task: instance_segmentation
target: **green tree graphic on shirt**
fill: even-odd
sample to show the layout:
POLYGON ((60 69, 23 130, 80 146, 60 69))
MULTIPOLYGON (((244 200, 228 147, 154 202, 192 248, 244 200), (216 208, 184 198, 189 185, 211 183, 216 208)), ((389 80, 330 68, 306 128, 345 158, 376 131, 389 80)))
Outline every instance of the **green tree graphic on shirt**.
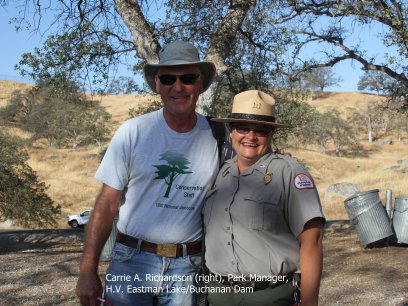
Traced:
POLYGON ((183 155, 178 153, 168 151, 160 155, 161 156, 160 160, 165 160, 169 164, 165 165, 152 165, 158 169, 154 172, 158 175, 153 179, 164 179, 168 187, 164 195, 164 197, 168 198, 170 193, 171 187, 176 177, 182 174, 194 173, 188 170, 188 165, 190 163, 183 155))

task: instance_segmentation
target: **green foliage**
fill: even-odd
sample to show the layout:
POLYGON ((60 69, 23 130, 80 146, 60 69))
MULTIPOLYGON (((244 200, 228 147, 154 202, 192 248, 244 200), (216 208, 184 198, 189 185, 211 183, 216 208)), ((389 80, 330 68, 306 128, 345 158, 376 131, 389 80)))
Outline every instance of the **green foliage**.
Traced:
POLYGON ((408 137, 408 118, 406 114, 397 114, 391 124, 391 128, 397 131, 398 138, 401 139, 405 136, 406 137, 408 137))
POLYGON ((102 108, 98 107, 87 112, 87 117, 85 122, 85 126, 86 138, 87 142, 95 142, 98 146, 100 152, 102 149, 102 145, 104 141, 106 141, 111 131, 111 125, 108 125, 112 118, 111 114, 106 111, 102 108))
POLYGON ((107 94, 126 94, 137 93, 141 93, 141 89, 140 89, 138 84, 135 82, 134 78, 126 77, 121 76, 117 79, 111 81, 106 91, 107 94))
POLYGON ((317 52, 313 52, 308 60, 304 62, 304 68, 308 69, 325 66, 331 67, 340 62, 348 59, 352 59, 361 64, 364 70, 382 71, 391 77, 402 82, 407 86, 408 82, 406 75, 408 51, 408 31, 407 27, 408 13, 408 6, 406 1, 376 1, 372 0, 360 1, 349 0, 335 1, 315 1, 311 0, 295 1, 290 0, 284 10, 290 10, 284 14, 287 18, 282 21, 297 31, 299 40, 295 51, 298 56, 309 46, 313 46, 317 52), (361 42, 370 40, 374 36, 379 39, 378 49, 372 50, 363 48, 361 42), (353 36, 357 33, 370 33, 360 36, 361 41, 357 44, 353 43, 353 36), (397 57, 387 50, 389 48, 397 51, 397 57))
POLYGON ((26 105, 24 105, 22 95, 20 91, 15 91, 11 94, 11 98, 10 98, 7 106, 5 107, 0 108, 0 119, 3 123, 18 124, 20 120, 20 118, 19 117, 24 115, 28 110, 26 109, 26 105))
POLYGON ((56 219, 60 214, 60 205, 55 206, 52 200, 46 193, 47 187, 43 182, 39 182, 36 174, 26 162, 28 158, 28 154, 23 149, 19 140, 0 131, 0 221, 11 220, 17 224, 26 227, 44 227, 56 225, 56 219))
POLYGON ((366 90, 373 91, 379 94, 389 92, 395 84, 395 81, 384 73, 380 71, 366 71, 360 78, 358 84, 358 90, 366 90))
POLYGON ((320 67, 332 67, 343 60, 352 59, 361 64, 365 70, 384 70, 389 76, 407 84, 406 76, 408 7, 406 1, 356 1, 352 0, 332 1, 273 1, 267 0, 253 1, 211 1, 175 0, 152 3, 145 1, 47 1, 39 0, 35 2, 17 0, 15 6, 24 8, 14 20, 19 28, 25 25, 32 30, 41 22, 43 15, 52 11, 55 17, 47 31, 50 35, 42 48, 24 56, 18 67, 23 74, 37 80, 65 74, 72 79, 82 79, 93 85, 105 85, 109 76, 115 74, 115 69, 120 62, 133 64, 135 71, 140 72, 140 63, 157 59, 158 46, 176 39, 184 39, 192 41, 199 46, 202 55, 206 54, 215 61, 220 76, 230 80, 231 92, 239 92, 249 84, 256 88, 261 88, 267 79, 269 84, 280 73, 292 75, 294 71, 320 67), (359 36, 362 41, 370 37, 364 37, 365 30, 370 30, 384 43, 374 53, 361 47, 365 44, 354 45, 351 39, 356 33, 364 33, 359 36), (165 13, 165 18, 156 19, 156 5, 165 13), (397 57, 388 51, 388 46, 398 51, 397 57), (237 75, 241 75, 239 82, 233 81, 237 75), (373 32, 379 27, 378 33, 373 32))
POLYGON ((24 93, 17 92, 13 94, 9 102, 4 108, 0 110, 0 118, 7 123, 12 123, 27 131, 32 133, 31 142, 43 138, 47 139, 48 145, 61 147, 70 146, 75 149, 78 145, 96 142, 100 148, 103 140, 105 140, 109 131, 108 123, 111 117, 107 112, 100 107, 93 105, 73 82, 62 82, 59 79, 58 82, 47 82, 41 83, 24 93))
POLYGON ((293 143, 297 146, 303 145, 309 143, 311 138, 314 134, 314 130, 319 116, 317 110, 305 102, 307 92, 296 90, 286 90, 284 91, 277 91, 272 94, 275 98, 276 102, 276 113, 277 121, 280 122, 291 125, 291 128, 287 129, 279 129, 274 133, 273 140, 273 144, 276 150, 284 150, 288 145, 293 143))
MULTIPOLYGON (((64 78, 69 79, 81 80, 83 84, 97 92, 103 92, 107 86, 110 76, 114 74, 120 61, 120 57, 132 51, 130 42, 118 37, 123 34, 123 24, 118 16, 114 14, 114 5, 105 1, 103 7, 94 6, 85 13, 73 10, 68 12, 61 12, 59 23, 62 27, 62 31, 56 31, 47 38, 42 48, 36 48, 30 53, 24 53, 20 62, 16 67, 24 77, 33 79, 35 81, 64 78), (116 32, 110 32, 109 27, 114 28, 116 32), (67 13, 65 21, 63 15, 67 13), (109 14, 112 18, 107 18, 109 14)), ((62 10, 68 8, 63 5, 62 10)))
POLYGON ((325 88, 337 85, 343 81, 341 77, 336 77, 331 67, 321 67, 315 68, 307 72, 303 73, 302 77, 303 81, 302 81, 304 88, 308 88, 313 90, 317 90, 324 91, 325 88))
POLYGON ((366 71, 360 78, 358 85, 358 90, 367 90, 375 92, 378 94, 382 94, 388 97, 388 108, 397 110, 401 112, 408 112, 408 85, 389 76, 381 71, 366 71))
MULTIPOLYGON (((82 79, 102 91, 107 89, 109 74, 115 74, 115 67, 121 62, 134 64, 134 72, 140 72, 143 63, 156 61, 160 46, 176 39, 190 40, 198 47, 202 56, 214 61, 217 67, 219 86, 204 99, 215 103, 217 115, 227 110, 233 95, 244 90, 254 88, 266 91, 287 88, 287 78, 296 79, 299 73, 315 68, 324 71, 342 61, 352 59, 366 70, 382 71, 407 87, 407 41, 408 7, 406 1, 356 1, 352 0, 332 1, 273 1, 267 0, 253 1, 215 1, 173 0, 159 3, 166 17, 158 20, 151 18, 154 4, 143 1, 82 1, 78 0, 49 2, 38 0, 35 5, 34 16, 25 15, 15 19, 22 24, 24 19, 39 21, 43 13, 51 8, 57 17, 50 30, 51 34, 42 48, 24 56, 18 68, 26 76, 39 80, 55 77, 59 79, 82 79), (352 43, 356 33, 365 33, 364 29, 372 31, 384 44, 374 51, 362 49, 363 43, 357 45, 352 43), (398 51, 398 57, 387 51, 388 47, 398 51), (136 59, 127 56, 136 54, 136 59)), ((407 90, 394 93, 392 102, 400 105, 401 109, 408 108, 407 90)), ((362 42, 371 37, 360 35, 362 42)), ((118 88, 113 85, 112 92, 117 92, 118 88)), ((322 89, 328 85, 315 85, 322 89)), ((28 1, 27 6, 33 5, 28 1)))
POLYGON ((152 94, 147 100, 147 102, 143 105, 138 106, 140 107, 134 108, 130 108, 128 113, 129 117, 127 118, 134 118, 141 115, 158 110, 163 107, 162 101, 161 101, 160 97, 156 94, 152 94))
POLYGON ((333 110, 322 114, 315 123, 316 124, 312 140, 323 148, 324 152, 326 152, 327 147, 330 141, 334 144, 335 148, 335 154, 338 156, 342 156, 346 147, 353 147, 358 145, 356 135, 350 123, 345 120, 341 118, 340 114, 337 110, 333 110))

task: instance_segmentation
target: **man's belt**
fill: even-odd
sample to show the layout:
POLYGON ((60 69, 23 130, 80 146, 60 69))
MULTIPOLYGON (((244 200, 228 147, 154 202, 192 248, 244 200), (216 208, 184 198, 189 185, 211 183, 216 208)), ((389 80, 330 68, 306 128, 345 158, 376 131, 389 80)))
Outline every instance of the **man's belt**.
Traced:
POLYGON ((186 256, 199 254, 202 250, 202 242, 200 241, 195 242, 191 243, 181 244, 157 244, 153 243, 143 240, 132 237, 118 232, 117 237, 117 241, 122 244, 129 247, 138 248, 140 244, 140 250, 148 252, 153 253, 159 256, 174 258, 186 256))
POLYGON ((283 280, 271 281, 233 281, 229 279, 225 276, 215 275, 214 273, 214 278, 217 282, 226 286, 228 286, 235 290, 235 288, 253 288, 253 291, 257 291, 262 290, 269 288, 273 288, 287 283, 292 282, 294 276, 293 274, 287 275, 281 278, 283 278, 283 280))

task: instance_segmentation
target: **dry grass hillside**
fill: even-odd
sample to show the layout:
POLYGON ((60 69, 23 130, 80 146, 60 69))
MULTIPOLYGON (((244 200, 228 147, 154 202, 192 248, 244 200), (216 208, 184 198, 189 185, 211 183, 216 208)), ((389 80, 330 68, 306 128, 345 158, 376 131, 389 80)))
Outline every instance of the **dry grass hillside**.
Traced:
MULTIPOLYGON (((327 200, 326 189, 332 184, 344 182, 357 184, 361 191, 380 189, 381 198, 385 204, 385 192, 387 188, 392 188, 394 196, 408 195, 408 173, 404 173, 399 170, 398 160, 408 159, 408 143, 405 139, 399 140, 395 137, 391 145, 380 145, 376 143, 369 143, 361 136, 362 154, 358 157, 337 157, 332 154, 324 154, 317 148, 310 147, 304 148, 289 148, 292 155, 303 160, 308 166, 315 180, 323 202, 324 211, 328 219, 348 219, 344 207, 344 197, 334 197, 327 200)), ((65 219, 67 214, 77 213, 93 206, 95 197, 100 189, 100 185, 93 177, 98 165, 97 151, 96 147, 81 148, 76 150, 68 149, 51 149, 40 145, 29 149, 30 156, 29 163, 33 169, 37 171, 39 178, 50 186, 48 192, 55 202, 61 204, 63 216, 60 221, 60 227, 67 227, 65 219)), ((349 93, 323 93, 309 103, 321 111, 325 111, 335 108, 342 113, 358 111, 364 113, 369 103, 381 98, 374 95, 353 92, 349 93)), ((120 123, 127 118, 128 110, 143 103, 147 103, 147 95, 138 96, 132 95, 110 95, 102 98, 101 103, 112 115, 114 120, 120 123)), ((0 81, 0 106, 4 105, 4 99, 15 89, 24 88, 25 84, 15 84, 5 81, 0 81)))
POLYGON ((148 94, 136 95, 127 94, 129 95, 107 95, 102 98, 98 97, 101 101, 101 105, 110 113, 115 121, 121 123, 129 117, 128 111, 132 108, 136 108, 145 105, 150 102, 149 98, 152 97, 148 94))
POLYGON ((310 105, 317 108, 321 112, 326 112, 331 110, 336 109, 343 115, 349 114, 352 112, 358 112, 363 113, 367 111, 368 105, 384 100, 384 98, 376 95, 364 93, 356 92, 325 92, 321 93, 315 93, 313 100, 309 101, 310 105))
POLYGON ((15 90, 24 90, 31 87, 32 85, 24 83, 20 83, 11 81, 4 80, 0 80, 0 107, 4 106, 6 104, 9 97, 15 90))

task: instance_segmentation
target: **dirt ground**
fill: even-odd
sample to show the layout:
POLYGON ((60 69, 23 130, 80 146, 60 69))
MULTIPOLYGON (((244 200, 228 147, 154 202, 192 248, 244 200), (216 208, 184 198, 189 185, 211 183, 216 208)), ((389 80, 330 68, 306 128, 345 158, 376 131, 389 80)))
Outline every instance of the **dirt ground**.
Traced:
MULTIPOLYGON (((78 267, 82 248, 83 230, 45 230, 44 231, 0 232, 0 269, 2 273, 0 280, 0 305, 79 305, 74 293, 78 271, 78 267)), ((321 284, 320 305, 389 305, 408 306, 408 248, 399 246, 365 248, 359 243, 355 229, 348 224, 340 223, 328 224, 325 235, 324 246, 324 270, 321 284)), ((103 262, 100 267, 101 275, 106 269, 107 263, 103 262)))

